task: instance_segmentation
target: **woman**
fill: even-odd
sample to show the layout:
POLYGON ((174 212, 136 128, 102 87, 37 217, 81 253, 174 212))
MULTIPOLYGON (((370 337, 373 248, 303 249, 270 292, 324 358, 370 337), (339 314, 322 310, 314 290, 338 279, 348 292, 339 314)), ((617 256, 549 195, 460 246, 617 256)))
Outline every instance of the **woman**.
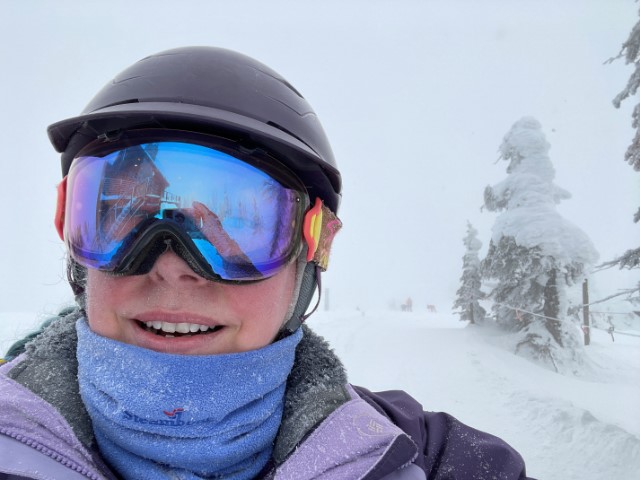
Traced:
POLYGON ((302 96, 279 74, 252 59, 231 51, 206 47, 186 47, 155 54, 131 66, 103 88, 79 116, 49 126, 49 138, 62 156, 63 181, 60 185, 55 225, 69 252, 69 279, 79 305, 49 322, 35 337, 14 347, 0 373, 0 478, 93 479, 432 479, 527 478, 521 457, 500 439, 465 426, 444 413, 427 413, 405 392, 374 393, 348 384, 342 365, 323 340, 302 324, 328 258, 331 242, 341 225, 337 215, 342 183, 328 142, 316 115, 302 96))

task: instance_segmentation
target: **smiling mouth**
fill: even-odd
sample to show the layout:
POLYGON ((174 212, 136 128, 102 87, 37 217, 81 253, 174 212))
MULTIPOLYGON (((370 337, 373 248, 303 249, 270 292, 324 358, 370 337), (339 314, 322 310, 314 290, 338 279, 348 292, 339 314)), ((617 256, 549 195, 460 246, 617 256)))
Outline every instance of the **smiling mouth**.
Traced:
POLYGON ((214 333, 222 329, 223 325, 210 326, 188 323, 173 323, 157 321, 148 322, 136 321, 139 327, 153 334, 167 338, 188 337, 199 335, 204 335, 214 333))

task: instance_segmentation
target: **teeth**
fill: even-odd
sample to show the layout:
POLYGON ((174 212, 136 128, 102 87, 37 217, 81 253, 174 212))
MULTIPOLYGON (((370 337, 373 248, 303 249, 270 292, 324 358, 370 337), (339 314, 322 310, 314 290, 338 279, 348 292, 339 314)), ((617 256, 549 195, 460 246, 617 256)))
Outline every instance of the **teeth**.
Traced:
POLYGON ((161 330, 168 333, 175 333, 176 329, 176 324, 172 323, 163 322, 162 325, 161 330))
POLYGON ((175 325, 175 331, 181 333, 189 333, 190 330, 189 329, 190 324, 186 323, 179 323, 175 325))
POLYGON ((147 327, 151 329, 160 330, 167 333, 181 333, 183 334, 201 332, 205 332, 211 328, 212 330, 216 327, 211 327, 204 325, 189 323, 173 323, 157 321, 153 321, 149 322, 144 322, 147 327))

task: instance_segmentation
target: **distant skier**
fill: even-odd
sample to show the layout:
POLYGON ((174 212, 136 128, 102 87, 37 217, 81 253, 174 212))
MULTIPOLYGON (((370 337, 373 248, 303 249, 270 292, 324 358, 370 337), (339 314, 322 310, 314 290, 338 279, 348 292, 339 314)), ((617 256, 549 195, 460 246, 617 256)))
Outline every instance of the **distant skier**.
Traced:
POLYGON ((405 303, 406 311, 411 312, 412 312, 412 298, 410 297, 408 297, 405 303))
POLYGON ((32 339, 13 346, 0 372, 0 479, 336 479, 526 479, 522 457, 502 440, 466 426, 445 413, 424 412, 419 403, 402 390, 376 393, 349 384, 342 364, 324 340, 303 324, 322 271, 327 268, 331 243, 341 224, 336 216, 341 196, 341 177, 325 134, 310 105, 285 79, 265 65, 232 51, 207 47, 186 47, 151 55, 122 72, 94 97, 81 115, 50 125, 48 132, 55 149, 62 153, 62 171, 55 224, 69 254, 68 277, 78 304, 48 322, 32 339))

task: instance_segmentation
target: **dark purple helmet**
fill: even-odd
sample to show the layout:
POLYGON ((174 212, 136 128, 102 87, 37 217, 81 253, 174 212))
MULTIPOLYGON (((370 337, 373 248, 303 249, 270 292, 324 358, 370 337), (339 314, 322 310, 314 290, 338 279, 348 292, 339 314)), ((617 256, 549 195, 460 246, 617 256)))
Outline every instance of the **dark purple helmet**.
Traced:
POLYGON ((52 124, 48 129, 49 138, 57 151, 62 153, 62 171, 65 176, 76 153, 84 146, 101 135, 113 135, 122 130, 153 127, 185 130, 225 136, 250 146, 263 148, 270 152, 297 174, 307 188, 311 198, 320 197, 329 208, 336 213, 340 202, 341 180, 329 142, 313 109, 297 90, 275 71, 251 58, 233 51, 211 47, 183 47, 162 52, 149 56, 126 69, 104 87, 90 102, 79 116, 52 124))

